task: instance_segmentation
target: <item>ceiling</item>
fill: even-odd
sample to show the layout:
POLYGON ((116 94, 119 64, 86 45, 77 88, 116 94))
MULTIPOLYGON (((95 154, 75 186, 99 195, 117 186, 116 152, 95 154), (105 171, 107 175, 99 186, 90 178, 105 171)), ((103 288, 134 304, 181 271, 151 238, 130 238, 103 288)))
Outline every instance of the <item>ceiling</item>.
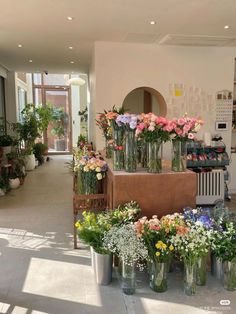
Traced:
POLYGON ((8 0, 0 0, 0 63, 9 70, 24 71, 46 71, 53 73, 87 72, 90 64, 94 41, 111 41, 141 43, 146 43, 154 45, 163 44, 169 44, 188 45, 188 41, 193 45, 207 45, 208 39, 211 46, 236 46, 236 0, 108 0, 8 0), (68 16, 74 17, 72 21, 67 20, 68 16), (150 24, 151 20, 157 21, 155 25, 150 24), (230 25, 229 29, 224 29, 224 25, 230 25), (72 51, 67 47, 73 46, 72 51), (18 48, 19 43, 22 47, 18 48))

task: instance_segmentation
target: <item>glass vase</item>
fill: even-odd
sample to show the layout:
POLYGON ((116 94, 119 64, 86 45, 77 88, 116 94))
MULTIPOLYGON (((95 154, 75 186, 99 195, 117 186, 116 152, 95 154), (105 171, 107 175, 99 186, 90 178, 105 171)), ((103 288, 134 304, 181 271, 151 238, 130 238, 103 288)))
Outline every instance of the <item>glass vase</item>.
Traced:
POLYGON ((152 142, 148 142, 148 163, 148 172, 151 173, 160 173, 162 170, 162 141, 160 140, 159 140, 152 142))
POLYGON ((81 172, 80 178, 81 176, 81 182, 80 186, 81 192, 80 194, 87 194, 85 195, 93 194, 97 194, 98 192, 98 181, 96 175, 96 173, 92 171, 88 171, 90 172, 81 172))
POLYGON ((196 284, 200 286, 204 286, 206 283, 207 274, 207 270, 206 255, 200 257, 198 257, 196 261, 196 284))
POLYGON ((190 296, 195 294, 196 292, 196 265, 195 261, 191 261, 185 260, 184 263, 184 291, 186 295, 190 296))
POLYGON ((186 171, 187 161, 187 148, 186 141, 182 141, 178 139, 173 139, 172 142, 172 171, 179 172, 181 172, 186 171))
POLYGON ((223 264, 223 278, 224 288, 229 291, 235 291, 236 289, 236 257, 232 259, 234 260, 229 261, 225 261, 223 264))
POLYGON ((135 135, 135 130, 134 130, 129 129, 125 131, 125 159, 124 157, 125 171, 128 172, 136 172, 137 162, 137 145, 135 135))
POLYGON ((105 149, 106 157, 107 159, 111 159, 112 157, 112 149, 111 145, 109 145, 107 138, 105 141, 105 149))
POLYGON ((134 263, 130 264, 128 264, 123 261, 122 262, 122 290, 125 294, 130 295, 134 294, 135 293, 136 283, 136 276, 134 263))
POLYGON ((114 142, 113 159, 113 170, 117 171, 125 169, 124 168, 124 148, 123 144, 124 138, 124 130, 121 128, 118 127, 114 128, 114 126, 112 130, 114 142))
POLYGON ((150 268, 150 287, 153 291, 158 292, 165 292, 167 289, 167 262, 162 262, 152 261, 150 268))

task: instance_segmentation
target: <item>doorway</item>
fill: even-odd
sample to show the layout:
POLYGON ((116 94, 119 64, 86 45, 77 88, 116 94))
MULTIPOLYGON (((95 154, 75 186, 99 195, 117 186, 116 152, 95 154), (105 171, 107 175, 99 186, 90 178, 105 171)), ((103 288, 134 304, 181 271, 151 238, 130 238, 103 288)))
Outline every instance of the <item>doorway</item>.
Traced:
POLYGON ((48 150, 50 154, 63 153, 71 153, 72 149, 72 145, 71 114, 71 106, 70 87, 65 85, 67 79, 63 74, 60 81, 56 81, 57 85, 47 85, 54 82, 53 76, 50 80, 49 76, 45 78, 43 74, 33 74, 33 89, 34 103, 37 105, 43 104, 41 105, 44 106, 50 104, 53 108, 53 116, 58 119, 50 123, 46 133, 44 133, 43 138, 44 143, 48 146, 48 150))

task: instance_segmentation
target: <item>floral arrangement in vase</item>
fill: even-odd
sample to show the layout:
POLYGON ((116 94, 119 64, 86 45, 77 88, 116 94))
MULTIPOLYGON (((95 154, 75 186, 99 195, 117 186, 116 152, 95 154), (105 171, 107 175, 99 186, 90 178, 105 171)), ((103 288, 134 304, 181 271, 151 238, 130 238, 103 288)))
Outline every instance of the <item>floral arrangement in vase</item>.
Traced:
POLYGON ((98 181, 102 180, 105 177, 108 167, 107 163, 100 157, 93 154, 89 155, 82 156, 78 161, 77 159, 74 167, 74 171, 77 172, 78 176, 79 188, 79 192, 82 194, 94 194, 98 193, 98 181))
POLYGON ((133 222, 135 222, 141 211, 141 209, 139 205, 136 201, 132 201, 127 203, 119 205, 117 208, 110 212, 110 217, 112 225, 118 225, 125 224, 133 222))
POLYGON ((142 239, 138 237, 135 228, 134 224, 126 224, 119 226, 113 226, 105 235, 103 239, 104 247, 108 250, 117 255, 122 263, 122 289, 125 294, 134 294, 136 286, 135 265, 142 267, 141 261, 147 260, 148 256, 148 252, 144 243, 142 239))

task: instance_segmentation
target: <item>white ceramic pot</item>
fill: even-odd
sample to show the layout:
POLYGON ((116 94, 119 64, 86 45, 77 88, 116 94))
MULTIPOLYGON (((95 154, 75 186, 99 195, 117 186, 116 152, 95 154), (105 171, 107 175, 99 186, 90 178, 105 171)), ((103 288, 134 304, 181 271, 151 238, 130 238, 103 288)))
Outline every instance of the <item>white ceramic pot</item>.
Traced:
POLYGON ((0 197, 5 195, 5 191, 4 190, 0 188, 0 197))
POLYGON ((25 167, 26 171, 31 171, 35 169, 35 155, 33 154, 29 155, 25 155, 24 157, 25 167))
POLYGON ((20 185, 20 179, 18 178, 14 178, 16 179, 9 179, 9 184, 11 189, 17 189, 20 185))
POLYGON ((95 272, 96 280, 98 285, 109 285, 112 279, 112 255, 104 254, 100 254, 95 251, 94 259, 95 267, 95 272))

